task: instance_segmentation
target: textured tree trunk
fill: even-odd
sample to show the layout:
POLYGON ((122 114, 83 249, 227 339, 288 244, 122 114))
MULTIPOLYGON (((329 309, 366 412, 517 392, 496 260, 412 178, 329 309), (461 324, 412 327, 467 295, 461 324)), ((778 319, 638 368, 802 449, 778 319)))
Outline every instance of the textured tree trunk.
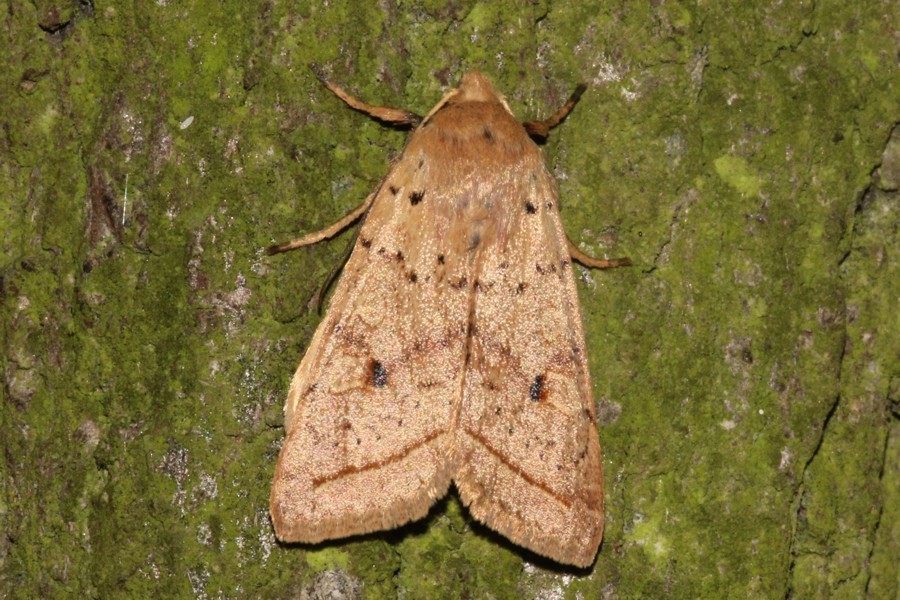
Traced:
POLYGON ((288 597, 580 597, 897 597, 900 547, 900 392, 898 232, 900 145, 895 2, 423 2, 103 2, 99 0, 10 0, 3 3, 0 93, 0 303, 4 382, 0 412, 0 596, 288 597), (604 457, 607 520, 605 538, 593 569, 574 572, 521 550, 474 522, 453 492, 422 521, 390 532, 312 546, 276 544, 268 514, 269 484, 283 436, 281 412, 288 382, 321 316, 307 305, 343 257, 352 233, 285 256, 266 257, 260 248, 326 226, 368 196, 405 138, 348 109, 317 82, 311 61, 363 100, 426 112, 466 69, 488 73, 521 120, 548 117, 580 81, 590 84, 580 103, 543 148, 558 181, 566 230, 582 250, 601 256, 631 256, 635 266, 607 272, 577 272, 604 457))

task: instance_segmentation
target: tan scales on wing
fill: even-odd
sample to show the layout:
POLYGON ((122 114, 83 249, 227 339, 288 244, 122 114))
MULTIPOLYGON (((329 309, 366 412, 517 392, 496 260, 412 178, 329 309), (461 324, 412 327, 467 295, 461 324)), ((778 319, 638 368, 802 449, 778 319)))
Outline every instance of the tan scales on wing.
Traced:
MULTIPOLYGON (((271 510, 279 539, 310 542, 392 527, 424 515, 453 479, 474 516, 516 543, 562 562, 583 566, 591 564, 602 534, 602 485, 599 448, 582 330, 568 244, 559 219, 555 187, 536 146, 483 75, 469 72, 415 129, 404 151, 380 185, 324 319, 294 377, 286 406, 286 439, 273 484, 271 510)), ((560 121, 577 98, 578 91, 564 109, 545 122, 533 122, 528 129, 542 132, 560 121)), ((329 88, 345 100, 353 97, 329 82, 329 88)), ((412 113, 385 111, 373 116, 412 113)), ((369 105, 353 100, 358 111, 369 105)))

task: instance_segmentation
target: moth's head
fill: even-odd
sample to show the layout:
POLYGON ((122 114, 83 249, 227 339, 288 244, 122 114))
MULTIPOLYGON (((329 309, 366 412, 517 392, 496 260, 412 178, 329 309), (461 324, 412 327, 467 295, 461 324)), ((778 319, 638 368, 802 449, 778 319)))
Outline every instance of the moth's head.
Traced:
POLYGON ((496 92, 488 78, 478 71, 470 71, 463 75, 458 86, 455 101, 488 102, 495 101, 502 101, 502 97, 496 92))
POLYGON ((493 103, 500 104, 512 116, 512 112, 507 103, 504 96, 496 92, 488 78, 479 72, 471 70, 463 75, 457 88, 450 90, 442 99, 425 117, 419 126, 423 127, 429 123, 433 115, 446 106, 470 102, 493 103))

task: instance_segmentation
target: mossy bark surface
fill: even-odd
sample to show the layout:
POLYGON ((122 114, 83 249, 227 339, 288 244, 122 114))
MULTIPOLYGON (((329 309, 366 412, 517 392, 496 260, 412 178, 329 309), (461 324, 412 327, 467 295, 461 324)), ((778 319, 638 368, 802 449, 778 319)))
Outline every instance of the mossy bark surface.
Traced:
POLYGON ((363 597, 368 598, 897 597, 900 548, 900 270, 898 266, 900 151, 896 2, 472 2, 381 2, 8 0, 0 13, 0 107, 0 342, 4 372, 0 418, 0 595, 7 597, 363 597), (313 62, 360 98, 425 113, 466 69, 484 70, 523 120, 548 116, 582 80, 591 87, 543 149, 558 182, 569 236, 589 254, 632 257, 635 266, 607 272, 578 271, 606 476, 607 528, 594 568, 574 572, 521 550, 474 522, 452 491, 425 519, 394 531, 314 546, 280 546, 273 535, 267 509, 270 480, 283 437, 281 410, 290 377, 320 318, 307 304, 343 257, 353 233, 285 256, 266 257, 260 248, 328 225, 367 197, 404 143, 404 136, 348 109, 321 86, 307 66, 313 62))

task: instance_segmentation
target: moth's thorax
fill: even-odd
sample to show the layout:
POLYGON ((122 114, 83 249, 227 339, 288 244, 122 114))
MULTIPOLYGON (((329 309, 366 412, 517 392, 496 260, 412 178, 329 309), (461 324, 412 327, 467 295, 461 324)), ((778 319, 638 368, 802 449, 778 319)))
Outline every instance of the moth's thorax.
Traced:
POLYGON ((411 175, 416 191, 424 190, 437 230, 465 237, 465 248, 489 249, 497 244, 503 247, 514 229, 526 202, 539 205, 538 198, 553 194, 552 181, 544 165, 540 150, 521 125, 496 96, 486 101, 461 100, 453 96, 432 114, 429 120, 415 130, 398 164, 398 175, 403 175, 409 167, 415 170, 411 175))
POLYGON ((414 133, 410 141, 410 150, 420 150, 441 160, 443 164, 462 163, 476 163, 484 169, 492 169, 541 159, 539 149, 530 138, 524 128, 497 98, 490 101, 462 101, 451 99, 414 133))

